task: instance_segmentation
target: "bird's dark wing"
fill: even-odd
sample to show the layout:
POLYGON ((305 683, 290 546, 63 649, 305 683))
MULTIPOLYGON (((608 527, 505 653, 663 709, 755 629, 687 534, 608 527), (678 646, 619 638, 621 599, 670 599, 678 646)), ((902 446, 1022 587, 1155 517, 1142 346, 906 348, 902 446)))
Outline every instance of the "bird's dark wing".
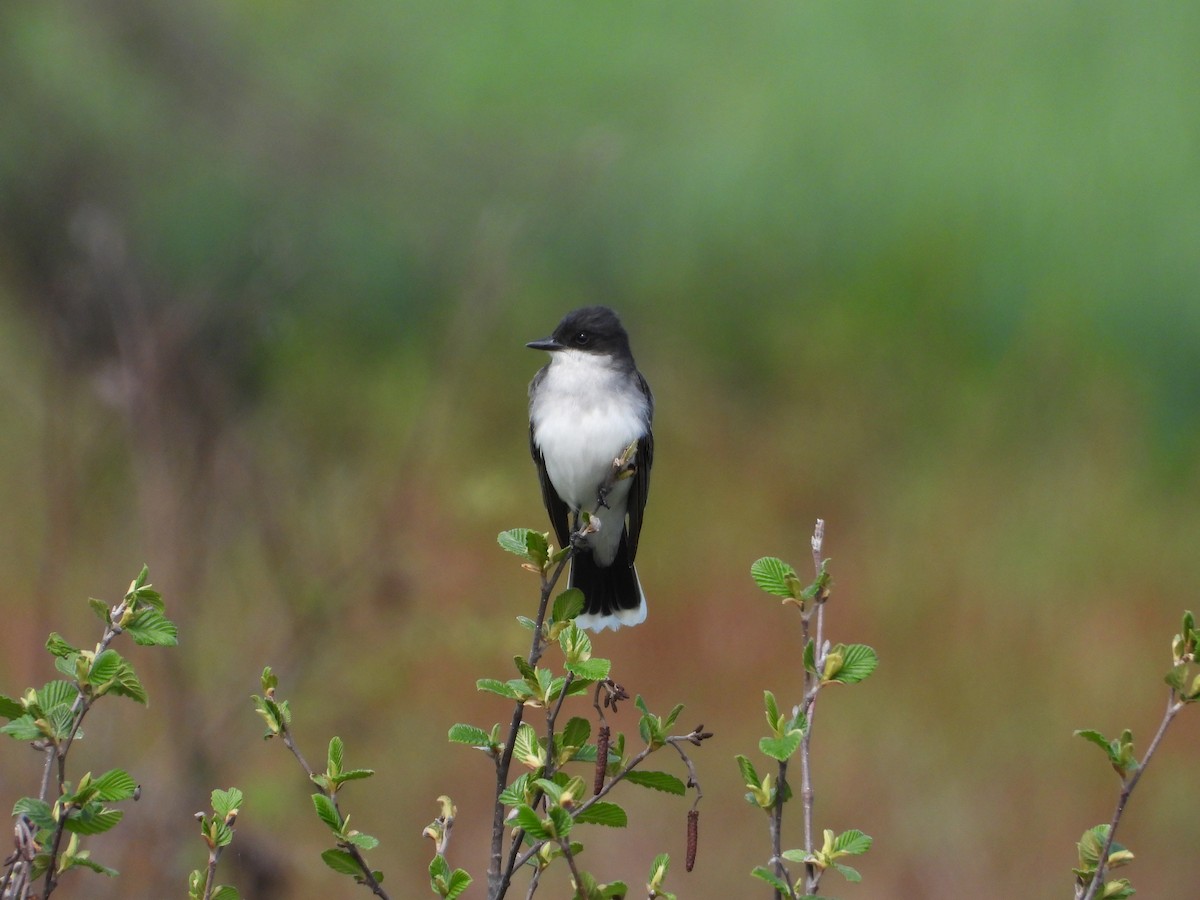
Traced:
POLYGON ((635 464, 636 468, 627 502, 627 527, 629 558, 631 564, 635 560, 642 523, 643 512, 647 501, 653 452, 653 434, 649 433, 639 440, 635 464))
MULTIPOLYGON (((635 560, 642 523, 643 512, 648 498, 651 468, 653 460, 653 434, 648 426, 646 435, 639 440, 635 461, 636 471, 633 477, 627 505, 627 527, 629 558, 631 565, 635 560)), ((648 384, 639 374, 640 386, 647 396, 650 406, 648 417, 652 422, 653 412, 653 397, 648 384)))
POLYGON ((550 518, 560 548, 567 546, 570 538, 568 506, 559 496, 549 478, 543 456, 535 441, 532 422, 530 428, 530 451, 536 466, 544 504, 550 518))

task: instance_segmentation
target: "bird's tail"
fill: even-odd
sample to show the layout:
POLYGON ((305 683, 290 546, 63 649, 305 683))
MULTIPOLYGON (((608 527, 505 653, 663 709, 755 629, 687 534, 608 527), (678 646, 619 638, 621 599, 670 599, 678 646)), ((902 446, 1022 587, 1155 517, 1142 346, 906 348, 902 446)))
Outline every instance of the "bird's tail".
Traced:
POLYGON ((584 549, 577 553, 572 561, 569 584, 583 592, 585 600, 584 612, 574 620, 582 628, 597 631, 635 625, 645 620, 647 610, 646 603, 635 568, 629 558, 626 534, 622 534, 617 553, 610 566, 601 566, 596 563, 590 550, 584 549))

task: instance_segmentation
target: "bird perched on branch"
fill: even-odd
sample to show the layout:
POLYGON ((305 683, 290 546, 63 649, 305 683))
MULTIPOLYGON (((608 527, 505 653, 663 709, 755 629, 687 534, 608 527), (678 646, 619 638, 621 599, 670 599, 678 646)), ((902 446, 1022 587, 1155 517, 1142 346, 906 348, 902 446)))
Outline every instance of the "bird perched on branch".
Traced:
POLYGON ((527 347, 550 352, 550 362, 537 372, 530 385, 530 444, 545 504, 561 547, 572 539, 571 518, 590 512, 590 519, 577 536, 569 583, 584 593, 585 607, 576 624, 596 631, 641 623, 646 617, 646 603, 634 565, 648 491, 653 452, 653 399, 649 386, 635 364, 627 334, 617 315, 605 306, 590 306, 567 313, 549 338, 530 342, 527 347), (637 445, 631 460, 620 461, 630 445, 637 445))

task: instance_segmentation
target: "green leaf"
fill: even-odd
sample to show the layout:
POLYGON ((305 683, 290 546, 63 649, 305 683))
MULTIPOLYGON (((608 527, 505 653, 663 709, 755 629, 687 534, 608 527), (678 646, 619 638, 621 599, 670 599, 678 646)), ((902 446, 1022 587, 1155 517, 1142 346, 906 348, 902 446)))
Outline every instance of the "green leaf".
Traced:
POLYGON ((132 637, 136 644, 143 646, 176 646, 178 642, 178 627, 155 608, 147 608, 138 613, 125 627, 126 632, 132 637))
POLYGON ((117 825, 123 817, 123 812, 119 810, 106 808, 97 803, 89 803, 81 809, 72 812, 65 822, 66 830, 76 834, 85 835, 99 834, 109 830, 117 825))
POLYGON ((845 878, 847 882, 854 883, 861 882, 861 876, 859 872, 853 868, 833 861, 832 866, 845 878))
POLYGON ((278 678, 273 672, 271 666, 265 667, 261 676, 261 688, 265 694, 271 694, 278 686, 278 678))
POLYGON ((671 729, 674 725, 680 714, 684 708, 684 704, 680 703, 675 705, 665 718, 663 727, 667 730, 671 729))
POLYGON ((49 636, 45 645, 46 649, 56 657, 63 658, 71 654, 79 653, 79 648, 74 647, 65 641, 59 633, 53 631, 49 636))
POLYGON ((44 737, 42 730, 31 715, 21 715, 0 728, 0 733, 6 734, 18 741, 33 741, 44 737))
POLYGON ((437 853, 431 861, 428 868, 431 881, 435 882, 448 880, 450 873, 449 863, 441 853, 437 853))
POLYGON ((100 620, 106 624, 111 624, 111 615, 109 607, 105 601, 94 598, 89 598, 88 603, 90 608, 93 610, 100 620))
POLYGON ((371 769, 359 768, 355 769, 346 770, 338 774, 333 780, 335 785, 339 787, 344 783, 355 780, 360 780, 368 778, 375 774, 375 770, 371 769))
POLYGON ((329 775, 335 776, 341 772, 343 766, 344 752, 344 743, 340 737, 334 736, 330 741, 327 756, 327 771, 329 775))
POLYGON ((115 877, 120 873, 116 870, 91 860, 84 854, 65 856, 60 871, 64 871, 70 868, 85 868, 97 873, 110 877, 115 877))
POLYGON ((269 738, 282 732, 285 728, 285 719, 286 703, 278 704, 274 701, 258 695, 252 695, 252 700, 255 705, 256 711, 265 721, 268 729, 264 737, 269 738))
POLYGON ((540 744, 535 731, 528 723, 522 723, 514 741, 514 756, 521 764, 533 769, 539 768, 545 764, 546 760, 544 751, 540 744))
POLYGON ((1100 732, 1092 729, 1081 729, 1074 732, 1075 735, 1095 744, 1104 750, 1110 761, 1114 761, 1114 757, 1111 749, 1109 740, 1100 732))
POLYGON ((794 896, 792 892, 788 887, 785 881, 777 876, 774 871, 766 867, 758 866, 752 870, 751 875, 766 882, 779 892, 786 898, 791 898, 794 896))
POLYGON ((116 679, 120 672, 124 660, 115 650, 107 649, 94 658, 88 677, 88 682, 95 687, 101 687, 116 679))
POLYGON ((536 812, 529 805, 521 805, 516 808, 513 820, 531 837, 535 840, 545 840, 552 837, 546 826, 536 812))
POLYGON ((148 565, 144 563, 138 575, 131 583, 127 596, 135 593, 146 585, 148 577, 148 565))
POLYGON ((477 727, 465 724, 455 724, 449 729, 448 738, 450 742, 463 744, 480 748, 488 748, 491 744, 491 734, 477 727))
POLYGON ((501 532, 498 536, 498 543, 505 550, 541 568, 547 549, 539 557, 536 553, 539 546, 538 538, 540 538, 540 546, 545 549, 548 541, 547 535, 525 528, 517 528, 501 532))
POLYGON ((764 706, 767 719, 768 725, 773 731, 777 729, 780 717, 777 702, 773 692, 766 690, 764 692, 764 706))
POLYGON ((667 793, 682 796, 687 792, 684 782, 677 777, 668 773, 656 771, 647 771, 633 770, 626 775, 625 781, 648 788, 667 793))
POLYGON ((37 798, 29 797, 22 797, 14 804, 13 816, 26 815, 37 825, 39 829, 53 830, 56 825, 51 807, 48 803, 37 798))
POLYGON ((233 832, 229 825, 220 820, 210 819, 205 819, 202 824, 202 830, 217 847, 225 847, 232 843, 233 837, 233 832))
POLYGON ((74 681, 79 675, 78 663, 80 658, 80 654, 71 654, 65 657, 56 657, 54 661, 54 665, 56 669, 74 681))
POLYGON ((477 680, 476 684, 477 690, 484 692, 489 692, 511 700, 521 699, 521 695, 516 692, 510 683, 501 681, 493 678, 482 678, 477 680))
MULTIPOLYGON (((71 706, 64 704, 59 704, 46 711, 46 717, 49 721, 51 735, 59 740, 65 738, 70 734, 74 724, 76 714, 71 706)), ((77 738, 83 738, 82 730, 75 732, 77 738)))
POLYGON ((1186 691, 1186 682, 1189 671, 1189 667, 1185 663, 1180 663, 1172 668, 1172 670, 1165 676, 1164 680, 1174 691, 1182 693, 1186 691))
POLYGON ((583 611, 585 604, 583 592, 576 588, 569 588, 558 595, 553 605, 551 618, 551 622, 564 622, 575 618, 583 611))
POLYGON ((578 678, 593 682, 602 680, 608 677, 611 666, 611 660, 600 658, 594 658, 574 663, 568 662, 564 667, 578 678))
POLYGON ((522 678, 532 686, 538 686, 540 683, 537 673, 537 669, 524 659, 524 657, 518 655, 513 657, 514 664, 522 678))
POLYGON ((860 682, 866 678, 874 671, 878 664, 878 657, 873 648, 863 644, 852 644, 841 648, 842 656, 842 665, 828 681, 846 684, 851 684, 860 682))
POLYGON ((579 748, 586 744, 591 732, 591 722, 583 717, 572 717, 563 728, 561 735, 562 745, 579 748))
POLYGON ((379 840, 371 835, 359 832, 355 832, 346 836, 346 841, 362 850, 374 850, 379 844, 379 840))
POLYGON ((448 885, 448 889, 445 894, 445 900, 456 900, 467 888, 472 882, 471 876, 465 871, 461 869, 456 869, 450 876, 448 885))
POLYGON ((747 757, 739 754, 735 757, 745 786, 758 786, 761 781, 754 767, 747 757))
POLYGON ((332 801, 323 794, 317 793, 312 795, 312 800, 317 813, 320 818, 331 830, 340 835, 342 827, 342 822, 337 810, 332 801))
POLYGON ((523 773, 501 793, 498 799, 502 804, 511 807, 515 807, 522 804, 528 804, 532 799, 530 792, 531 773, 523 773))
POLYGON ((651 865, 650 869, 650 873, 647 881, 649 885, 656 889, 660 887, 669 870, 670 860, 669 854, 662 853, 656 856, 651 865))
POLYGON ((587 633, 575 623, 571 623, 561 630, 559 634, 559 642, 560 648, 567 662, 576 662, 590 659, 592 654, 592 642, 587 633))
POLYGON ((619 805, 609 802, 601 801, 595 803, 575 816, 575 822, 582 824, 596 824, 611 827, 626 827, 628 823, 627 814, 619 805))
POLYGON ((227 791, 217 789, 212 791, 211 798, 211 806, 218 817, 225 819, 240 809, 243 803, 243 793, 234 786, 227 791))
POLYGON ((133 778, 126 772, 120 769, 113 769, 93 780, 92 787, 98 800, 109 802, 121 801, 132 797, 136 791, 137 785, 133 778))
POLYGON ((117 682, 108 689, 111 693, 127 697, 143 705, 148 704, 148 696, 144 687, 127 661, 122 660, 122 664, 117 676, 117 682))
POLYGON ((574 824, 574 820, 571 815, 565 808, 554 806, 548 810, 548 819, 553 828, 553 837, 560 838, 564 838, 568 836, 574 824))
POLYGON ((834 851, 850 855, 859 855, 869 850, 873 843, 873 839, 859 830, 853 829, 842 833, 836 837, 833 847, 834 851))
POLYGON ((327 866, 336 872, 352 876, 359 877, 363 874, 361 869, 351 854, 344 850, 338 849, 329 849, 322 852, 321 857, 327 866))
POLYGON ((549 554, 548 533, 542 533, 530 530, 525 535, 525 546, 527 558, 540 569, 545 567, 549 554))
POLYGON ((759 740, 759 748, 765 755, 781 762, 787 761, 799 747, 802 741, 802 732, 798 730, 793 730, 778 738, 771 738, 765 737, 759 740))
POLYGON ((815 658, 815 642, 811 637, 805 645, 803 656, 803 666, 805 670, 813 674, 817 674, 815 658))
POLYGON ((211 900, 241 900, 239 892, 234 887, 226 885, 221 885, 214 890, 211 896, 211 900))
MULTIPOLYGON (((1079 860, 1083 871, 1094 873, 1098 865, 1100 852, 1108 835, 1110 826, 1106 824, 1101 824, 1093 827, 1084 833, 1078 845, 1079 860)), ((1108 860, 1108 865, 1114 867, 1128 863, 1134 858, 1132 852, 1114 840, 1110 846, 1108 860)))
POLYGON ((44 711, 48 711, 58 706, 69 706, 73 705, 79 694, 78 688, 71 681, 55 680, 45 684, 42 689, 36 692, 37 704, 38 708, 44 711))
POLYGON ((1106 882, 1100 896, 1102 900, 1125 900, 1136 892, 1130 885, 1128 879, 1120 879, 1110 882, 1106 882))
POLYGON ((4 695, 0 695, 0 717, 11 720, 25 715, 25 708, 18 700, 4 695))
POLYGON ((767 593, 780 597, 795 598, 799 584, 794 568, 776 557, 763 557, 753 563, 751 567, 751 575, 756 584, 767 593))

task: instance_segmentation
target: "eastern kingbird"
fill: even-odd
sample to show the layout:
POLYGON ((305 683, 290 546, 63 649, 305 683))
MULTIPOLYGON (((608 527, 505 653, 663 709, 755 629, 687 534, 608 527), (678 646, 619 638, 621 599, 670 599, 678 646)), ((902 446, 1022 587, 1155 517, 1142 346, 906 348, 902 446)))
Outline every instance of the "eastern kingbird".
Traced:
POLYGON ((561 547, 571 539, 569 516, 582 510, 593 512, 601 525, 578 545, 572 562, 569 584, 583 592, 586 606, 575 622, 581 627, 597 631, 642 623, 646 615, 646 603, 634 566, 648 490, 653 451, 652 421, 653 398, 648 384, 635 365, 626 332, 616 314, 605 306, 590 306, 568 313, 549 338, 531 342, 526 346, 551 353, 550 362, 537 372, 530 385, 530 448, 539 476, 543 499, 561 547), (636 440, 633 476, 614 483, 597 510, 599 490, 613 471, 614 461, 636 440))

